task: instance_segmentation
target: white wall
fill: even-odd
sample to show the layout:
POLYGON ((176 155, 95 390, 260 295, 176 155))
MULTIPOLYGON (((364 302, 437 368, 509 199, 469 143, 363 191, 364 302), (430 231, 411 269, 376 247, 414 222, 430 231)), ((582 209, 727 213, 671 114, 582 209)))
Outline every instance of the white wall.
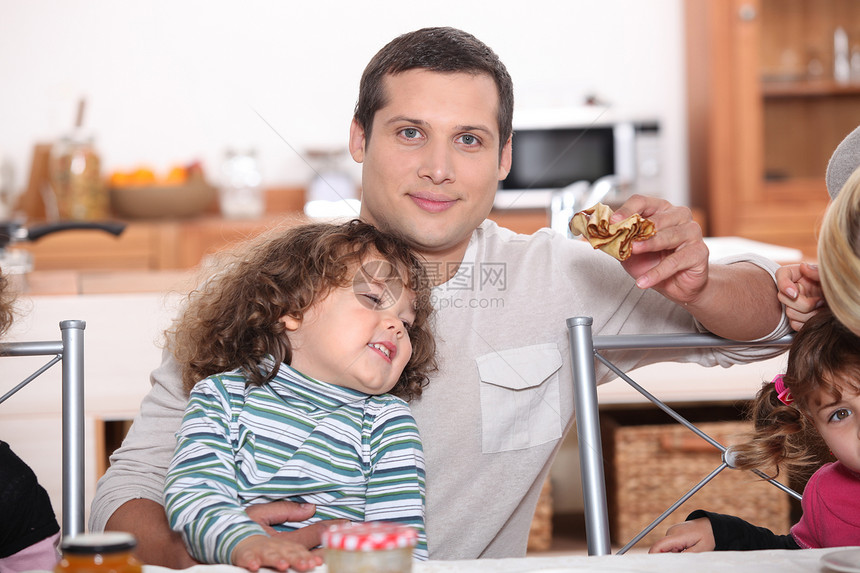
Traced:
POLYGON ((361 71, 371 56, 395 35, 424 26, 451 25, 472 32, 498 52, 514 78, 518 109, 579 104, 586 94, 596 94, 622 113, 653 115, 662 121, 665 136, 667 197, 680 204, 687 201, 682 11, 680 0, 493 0, 408 3, 400 1, 366 2, 323 0, 313 2, 161 0, 143 2, 95 0, 0 0, 0 152, 12 158, 19 187, 25 186, 33 143, 52 140, 72 126, 77 98, 86 96, 88 104, 86 123, 95 135, 107 169, 128 168, 143 162, 164 171, 173 163, 199 159, 214 172, 227 146, 245 143, 257 147, 267 185, 306 183, 312 173, 300 156, 308 147, 344 147, 361 71))

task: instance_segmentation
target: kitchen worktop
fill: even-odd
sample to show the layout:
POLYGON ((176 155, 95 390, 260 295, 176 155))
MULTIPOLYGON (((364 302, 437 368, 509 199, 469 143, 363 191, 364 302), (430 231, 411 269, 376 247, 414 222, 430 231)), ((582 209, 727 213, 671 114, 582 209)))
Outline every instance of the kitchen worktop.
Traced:
POLYGON ((26 296, 90 295, 99 294, 144 293, 161 293, 188 290, 194 283, 194 270, 158 270, 86 271, 62 270, 34 271, 24 276, 11 277, 18 292, 26 296))

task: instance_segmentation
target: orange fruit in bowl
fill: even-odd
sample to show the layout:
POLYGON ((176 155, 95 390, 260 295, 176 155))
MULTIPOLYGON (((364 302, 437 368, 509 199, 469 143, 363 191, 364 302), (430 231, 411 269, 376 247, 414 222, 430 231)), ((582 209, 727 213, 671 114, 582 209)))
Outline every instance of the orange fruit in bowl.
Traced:
POLYGON ((156 177, 152 169, 145 167, 138 167, 131 175, 131 183, 135 185, 150 185, 156 183, 156 177))
POLYGON ((188 178, 187 173, 185 168, 180 166, 174 166, 168 173, 165 179, 165 183, 171 185, 182 184, 186 182, 188 178))
POLYGON ((121 187, 126 186, 131 184, 131 176, 127 172, 119 171, 115 171, 110 174, 109 179, 109 187, 121 187))

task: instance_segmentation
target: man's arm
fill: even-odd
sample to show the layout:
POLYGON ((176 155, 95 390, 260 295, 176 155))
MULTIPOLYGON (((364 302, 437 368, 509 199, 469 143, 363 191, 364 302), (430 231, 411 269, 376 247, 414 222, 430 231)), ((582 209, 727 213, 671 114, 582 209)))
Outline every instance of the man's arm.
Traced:
POLYGON ((147 499, 133 499, 124 503, 108 519, 105 530, 123 531, 132 533, 138 541, 135 554, 142 562, 175 569, 185 569, 196 564, 187 551, 180 535, 170 529, 164 509, 161 504, 147 499))
POLYGON ((775 329, 782 319, 783 314, 782 307, 776 296, 777 292, 773 278, 767 271, 751 263, 735 263, 733 264, 712 264, 709 268, 707 286, 695 301, 684 304, 685 308, 709 331, 720 336, 740 340, 755 340, 765 337, 775 329))
POLYGON ((767 270, 750 263, 737 263, 729 265, 708 264, 709 251, 703 240, 701 228, 692 218, 689 208, 673 206, 665 200, 634 195, 612 215, 612 221, 616 222, 636 213, 653 221, 658 232, 651 239, 633 243, 633 256, 623 263, 625 270, 633 277, 640 288, 652 288, 688 311, 710 332, 728 338, 743 340, 755 340, 771 334, 781 323, 783 314, 773 277, 767 270))
MULTIPOLYGON (((125 531, 133 534, 139 540, 134 554, 144 563, 158 565, 172 569, 185 569, 197 564, 187 551, 180 534, 170 529, 164 509, 159 503, 145 499, 134 499, 125 503, 114 512, 107 522, 105 530, 125 531)), ((284 501, 254 506, 246 510, 251 518, 262 525, 273 535, 285 538, 309 548, 320 546, 323 529, 334 523, 343 523, 339 520, 322 522, 291 532, 276 533, 269 525, 289 521, 302 521, 314 515, 315 507, 311 504, 298 504, 284 501)))

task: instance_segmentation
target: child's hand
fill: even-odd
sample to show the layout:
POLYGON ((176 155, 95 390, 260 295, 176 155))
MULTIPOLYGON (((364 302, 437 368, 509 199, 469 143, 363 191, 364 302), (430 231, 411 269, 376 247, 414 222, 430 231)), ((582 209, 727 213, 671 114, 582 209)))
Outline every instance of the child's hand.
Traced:
POLYGON ((698 552, 713 551, 715 547, 715 541, 712 528, 709 520, 704 517, 674 525, 668 529, 665 537, 657 542, 649 549, 649 553, 676 552, 698 552))
POLYGON ((310 571, 323 562, 322 557, 317 554, 313 554, 306 548, 296 543, 263 535, 253 535, 238 543, 232 554, 232 564, 253 571, 258 571, 262 566, 280 571, 286 571, 289 567, 300 572, 310 571))

